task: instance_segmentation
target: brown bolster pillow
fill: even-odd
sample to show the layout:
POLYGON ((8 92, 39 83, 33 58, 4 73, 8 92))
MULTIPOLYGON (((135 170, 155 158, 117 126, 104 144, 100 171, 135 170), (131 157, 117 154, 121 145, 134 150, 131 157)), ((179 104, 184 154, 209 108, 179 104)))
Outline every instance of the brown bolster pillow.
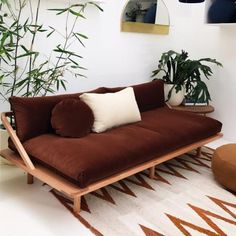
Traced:
POLYGON ((51 122, 51 124, 53 128, 56 133, 57 134, 64 137, 79 138, 85 136, 92 131, 91 130, 91 129, 94 122, 94 118, 93 113, 89 106, 85 103, 79 99, 65 99, 56 105, 52 111, 51 122))

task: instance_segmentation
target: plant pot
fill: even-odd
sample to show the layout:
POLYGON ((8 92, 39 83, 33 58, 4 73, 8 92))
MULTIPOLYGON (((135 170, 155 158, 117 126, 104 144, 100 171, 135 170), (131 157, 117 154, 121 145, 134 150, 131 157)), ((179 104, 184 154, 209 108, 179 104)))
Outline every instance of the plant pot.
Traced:
POLYGON ((176 85, 170 84, 166 84, 164 85, 165 99, 170 106, 178 106, 183 102, 185 94, 185 90, 182 86, 182 89, 176 93, 176 91, 175 87, 173 89, 173 85, 174 87, 176 85), (171 89, 172 89, 171 95, 168 101, 168 95, 171 89))
MULTIPOLYGON (((6 130, 1 128, 0 129, 0 151, 8 148, 8 140, 9 136, 6 130)), ((0 156, 0 165, 7 164, 11 164, 8 161, 0 156)))
POLYGON ((136 16, 136 22, 140 22, 143 23, 144 21, 144 14, 140 14, 136 16))

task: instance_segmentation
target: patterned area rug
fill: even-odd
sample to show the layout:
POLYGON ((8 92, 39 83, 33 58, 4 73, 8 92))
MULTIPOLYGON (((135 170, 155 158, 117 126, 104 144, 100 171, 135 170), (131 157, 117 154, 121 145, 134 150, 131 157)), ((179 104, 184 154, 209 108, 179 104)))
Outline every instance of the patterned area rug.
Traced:
POLYGON ((196 157, 194 152, 176 158, 161 165, 156 168, 156 179, 152 180, 148 178, 148 171, 140 173, 85 196, 82 200, 82 210, 79 216, 73 213, 72 208, 71 201, 52 190, 52 194, 84 225, 95 235, 116 236, 158 236, 163 235, 167 236, 190 235, 207 235, 211 236, 236 235, 236 197, 216 183, 211 171, 211 164, 212 150, 204 147, 202 157, 196 157))

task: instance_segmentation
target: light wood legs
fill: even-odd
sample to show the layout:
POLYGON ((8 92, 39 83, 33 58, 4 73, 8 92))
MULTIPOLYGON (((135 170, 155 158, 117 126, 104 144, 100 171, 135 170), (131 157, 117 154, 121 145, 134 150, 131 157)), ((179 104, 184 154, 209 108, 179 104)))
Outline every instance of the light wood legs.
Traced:
POLYGON ((200 148, 197 148, 197 152, 196 156, 199 157, 201 156, 201 151, 202 147, 198 147, 200 148))
POLYGON ((75 196, 74 199, 74 203, 73 210, 74 212, 79 214, 81 209, 81 196, 75 196))
POLYGON ((152 179, 154 179, 155 175, 155 166, 154 166, 150 168, 149 171, 149 177, 152 179))
POLYGON ((28 173, 27 174, 27 184, 33 184, 34 180, 34 179, 33 175, 32 175, 28 173))

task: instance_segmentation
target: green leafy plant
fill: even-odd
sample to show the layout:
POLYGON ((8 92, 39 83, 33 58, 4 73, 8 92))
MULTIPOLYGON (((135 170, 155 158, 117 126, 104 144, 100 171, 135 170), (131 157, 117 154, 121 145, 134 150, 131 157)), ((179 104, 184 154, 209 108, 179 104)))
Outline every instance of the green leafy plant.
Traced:
POLYGON ((83 58, 78 52, 81 50, 81 46, 85 46, 84 42, 88 37, 82 33, 76 31, 79 20, 85 20, 85 10, 88 5, 92 5, 102 11, 102 10, 96 3, 92 2, 73 4, 68 4, 68 7, 55 9, 48 9, 52 14, 63 15, 65 20, 64 26, 57 29, 51 26, 46 26, 40 23, 40 9, 41 0, 34 1, 28 0, 0 0, 0 33, 1 37, 0 42, 0 84, 2 88, 0 95, 3 99, 7 100, 9 96, 19 95, 24 96, 45 96, 49 93, 53 93, 62 88, 66 91, 66 81, 63 76, 66 72, 70 72, 76 77, 84 76, 80 71, 87 69, 81 66, 80 60, 83 58), (54 34, 57 34, 59 42, 56 41, 49 54, 45 56, 45 52, 36 50, 36 40, 39 36, 41 44, 46 43, 54 34), (26 17, 25 11, 29 12, 29 17, 26 17))
POLYGON ((211 68, 209 65, 210 63, 219 66, 223 65, 215 59, 208 58, 204 58, 197 60, 193 60, 189 59, 188 53, 182 50, 180 54, 172 50, 163 53, 159 61, 158 68, 152 72, 152 76, 156 79, 161 79, 167 84, 173 84, 173 87, 168 94, 168 98, 170 98, 172 90, 175 88, 177 93, 184 87, 186 91, 186 97, 192 99, 195 103, 200 101, 208 103, 211 99, 206 83, 203 80, 203 78, 210 79, 213 73, 211 68), (157 77, 162 73, 162 77, 157 77))

